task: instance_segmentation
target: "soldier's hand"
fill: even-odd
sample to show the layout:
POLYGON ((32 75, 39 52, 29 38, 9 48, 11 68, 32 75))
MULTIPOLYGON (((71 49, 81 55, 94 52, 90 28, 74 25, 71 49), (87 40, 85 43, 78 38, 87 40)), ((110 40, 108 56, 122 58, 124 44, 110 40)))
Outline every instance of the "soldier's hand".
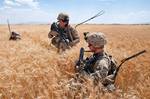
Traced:
POLYGON ((70 42, 69 44, 71 47, 74 46, 74 42, 70 42))
POLYGON ((50 31, 48 35, 49 38, 53 38, 51 37, 56 36, 59 34, 55 31, 50 31))

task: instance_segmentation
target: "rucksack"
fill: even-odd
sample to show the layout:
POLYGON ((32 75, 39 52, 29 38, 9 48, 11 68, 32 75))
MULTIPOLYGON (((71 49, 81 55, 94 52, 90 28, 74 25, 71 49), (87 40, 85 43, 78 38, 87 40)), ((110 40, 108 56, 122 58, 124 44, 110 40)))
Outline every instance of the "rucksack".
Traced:
MULTIPOLYGON (((110 55, 106 53, 104 53, 106 54, 102 57, 108 59, 110 61, 110 65, 109 68, 108 75, 110 75, 114 74, 117 68, 117 63, 114 58, 110 55)), ((91 65, 95 64, 96 61, 99 60, 100 56, 99 58, 94 58, 89 60, 89 58, 86 59, 85 64, 86 62, 84 69, 86 72, 90 74, 90 73, 94 73, 93 67, 91 65)))
POLYGON ((108 56, 108 57, 111 63, 110 62, 110 66, 109 70, 108 75, 110 75, 114 74, 117 68, 117 64, 116 60, 112 57, 112 55, 105 54, 108 56))

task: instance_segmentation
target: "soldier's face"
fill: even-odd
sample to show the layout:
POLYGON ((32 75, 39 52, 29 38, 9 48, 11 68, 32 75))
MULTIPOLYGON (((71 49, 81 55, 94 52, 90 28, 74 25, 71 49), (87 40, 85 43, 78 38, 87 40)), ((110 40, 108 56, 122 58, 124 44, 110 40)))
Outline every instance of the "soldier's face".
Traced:
POLYGON ((65 28, 67 25, 68 27, 69 21, 60 20, 59 23, 60 21, 60 26, 63 28, 65 28))
POLYGON ((88 46, 91 52, 92 51, 94 53, 98 53, 103 51, 103 48, 99 47, 99 48, 93 46, 92 44, 88 43, 88 46))
POLYGON ((88 48, 89 46, 90 51, 95 52, 95 48, 92 44, 88 43, 88 48))

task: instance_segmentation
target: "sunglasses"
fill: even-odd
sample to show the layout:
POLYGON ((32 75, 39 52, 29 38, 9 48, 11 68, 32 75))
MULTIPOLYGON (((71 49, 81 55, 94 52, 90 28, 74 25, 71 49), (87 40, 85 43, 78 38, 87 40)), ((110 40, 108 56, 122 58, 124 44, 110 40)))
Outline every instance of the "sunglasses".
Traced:
MULTIPOLYGON (((101 48, 101 49, 105 47, 103 45, 100 47, 95 47, 96 48, 101 48)), ((94 46, 93 45, 89 43, 88 46, 89 47, 93 46, 94 48, 94 46)))
POLYGON ((69 20, 62 20, 62 22, 69 22, 69 20))

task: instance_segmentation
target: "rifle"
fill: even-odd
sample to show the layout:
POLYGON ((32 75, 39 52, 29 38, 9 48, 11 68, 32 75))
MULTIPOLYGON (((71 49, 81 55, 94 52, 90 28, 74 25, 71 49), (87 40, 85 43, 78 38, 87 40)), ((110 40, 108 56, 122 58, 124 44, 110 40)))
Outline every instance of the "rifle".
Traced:
POLYGON ((116 75, 117 76, 120 69, 120 68, 123 64, 124 63, 129 60, 142 54, 146 52, 146 50, 142 50, 144 51, 141 51, 126 58, 120 61, 122 62, 120 64, 115 71, 114 76, 114 83, 116 79, 116 75))
MULTIPOLYGON (((59 30, 59 28, 57 24, 55 23, 53 23, 51 27, 51 29, 57 32, 59 37, 60 37, 61 41, 64 41, 68 47, 70 46, 68 41, 66 39, 64 35, 62 30, 59 30)), ((61 48, 58 48, 58 53, 60 49, 61 48)))
POLYGON ((84 67, 84 61, 83 63, 84 59, 83 60, 84 56, 84 53, 85 51, 83 47, 81 47, 80 50, 79 59, 76 64, 75 67, 76 65, 75 70, 75 71, 80 72, 84 67))

